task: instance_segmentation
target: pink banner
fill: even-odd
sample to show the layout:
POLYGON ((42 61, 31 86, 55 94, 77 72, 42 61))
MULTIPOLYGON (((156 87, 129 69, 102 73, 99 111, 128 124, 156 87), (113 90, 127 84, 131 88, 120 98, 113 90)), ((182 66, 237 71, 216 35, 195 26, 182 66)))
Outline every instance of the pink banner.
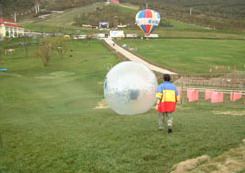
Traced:
POLYGON ((211 99, 212 95, 212 93, 216 90, 211 89, 207 89, 205 92, 205 100, 211 99))
POLYGON ((234 101, 238 100, 242 98, 242 92, 231 92, 230 97, 230 101, 234 101))
POLYGON ((187 96, 189 100, 189 102, 191 102, 198 101, 199 97, 199 92, 193 89, 190 89, 189 92, 187 90, 187 96))
POLYGON ((213 91, 211 98, 211 103, 219 103, 224 101, 224 93, 214 92, 213 91))

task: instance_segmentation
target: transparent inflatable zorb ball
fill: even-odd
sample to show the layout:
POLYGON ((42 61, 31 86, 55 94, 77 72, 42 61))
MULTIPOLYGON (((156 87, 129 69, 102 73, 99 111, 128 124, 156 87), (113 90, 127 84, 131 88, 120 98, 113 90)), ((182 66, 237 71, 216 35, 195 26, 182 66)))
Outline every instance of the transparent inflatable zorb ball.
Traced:
POLYGON ((157 80, 155 75, 149 68, 142 64, 130 61, 125 61, 127 62, 122 62, 113 67, 108 73, 105 80, 104 85, 104 94, 106 102, 112 110, 119 114, 124 115, 130 115, 144 113, 151 109, 155 102, 155 96, 158 85, 157 80))

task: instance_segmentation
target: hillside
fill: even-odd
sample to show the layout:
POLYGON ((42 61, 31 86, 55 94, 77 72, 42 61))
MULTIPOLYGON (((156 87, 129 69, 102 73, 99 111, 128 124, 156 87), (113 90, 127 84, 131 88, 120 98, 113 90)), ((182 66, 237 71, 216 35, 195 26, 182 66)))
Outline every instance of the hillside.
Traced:
MULTIPOLYGON (((148 8, 158 10, 165 21, 172 19, 184 22, 191 24, 198 25, 205 27, 212 28, 227 30, 231 30, 244 31, 245 25, 245 10, 244 12, 245 5, 245 0, 207 0, 205 1, 199 0, 131 0, 121 0, 122 3, 129 3, 138 6, 142 9, 146 8, 147 3, 148 8)), ((31 16, 38 16, 39 14, 43 14, 48 13, 53 10, 65 10, 76 7, 83 7, 87 5, 92 4, 96 2, 105 2, 105 0, 64 0, 60 1, 52 0, 7 0, 0 0, 0 11, 3 17, 7 17, 12 18, 15 11, 17 14, 17 21, 21 21, 21 20, 31 16), (40 4, 40 11, 38 15, 34 11, 34 7, 36 3, 40 4)), ((89 23, 85 20, 89 20, 91 24, 96 23, 99 21, 107 20, 111 19, 112 14, 119 17, 122 23, 129 23, 128 21, 132 18, 130 13, 126 12, 120 12, 120 10, 116 12, 111 9, 109 11, 105 11, 109 9, 103 9, 101 8, 96 11, 98 12, 90 13, 86 13, 82 11, 80 15, 75 17, 74 21, 78 26, 84 23, 89 23), (129 18, 127 20, 125 16, 128 13, 129 18)))
POLYGON ((109 22, 110 26, 116 27, 119 24, 126 24, 130 26, 134 26, 135 24, 135 15, 137 12, 136 10, 126 9, 128 8, 123 8, 119 6, 111 5, 107 6, 98 8, 94 11, 88 12, 90 13, 85 12, 81 13, 80 16, 75 19, 75 25, 82 26, 82 24, 98 25, 99 23, 104 21, 109 22))
POLYGON ((126 2, 141 6, 141 8, 145 8, 147 2, 149 8, 158 10, 161 14, 163 16, 188 23, 200 25, 212 28, 222 29, 237 30, 244 31, 245 25, 245 10, 244 12, 245 4, 245 0, 215 0, 217 1, 209 0, 204 1, 200 0, 154 0, 150 1, 140 0, 122 0, 122 2, 126 2), (191 15, 189 14, 191 9, 191 15))
POLYGON ((86 30, 83 30, 79 25, 75 25, 75 19, 84 13, 89 13, 95 11, 97 10, 95 9, 101 8, 103 7, 105 3, 96 3, 89 5, 65 10, 61 13, 54 14, 44 19, 35 18, 31 18, 21 21, 20 24, 26 28, 28 30, 42 32, 60 32, 70 34, 74 34, 74 33, 78 34, 78 32, 82 31, 83 35, 84 34, 90 31, 86 30))
POLYGON ((41 14, 51 13, 49 12, 53 10, 55 11, 60 10, 64 10, 77 7, 85 6, 100 1, 98 0, 89 0, 91 1, 83 0, 56 0, 0 0, 0 12, 2 17, 11 18, 13 18, 14 13, 16 13, 17 17, 17 21, 20 21, 26 18, 28 18, 32 16, 37 16, 41 14), (35 5, 39 4, 40 11, 37 14, 35 10, 35 5))
MULTIPOLYGON (((158 131, 157 113, 154 109, 144 114, 128 116, 118 115, 110 109, 93 109, 103 98, 103 83, 108 70, 120 61, 98 40, 91 40, 91 42, 75 40, 67 43, 69 50, 63 60, 53 51, 49 66, 43 67, 41 59, 34 57, 38 47, 32 45, 29 50, 30 57, 26 58, 22 47, 16 48, 16 54, 5 58, 4 65, 9 71, 0 73, 1 82, 0 101, 0 132, 1 136, 0 155, 0 172, 8 173, 51 172, 72 173, 76 172, 85 173, 91 172, 98 173, 116 173, 124 172, 157 173, 170 172, 173 165, 185 160, 195 158, 205 154, 213 158, 218 156, 232 148, 238 147, 244 137, 245 124, 244 109, 243 103, 240 104, 241 108, 232 108, 234 104, 230 102, 214 105, 204 100, 200 103, 178 104, 178 108, 174 115, 175 120, 174 133, 170 135, 166 131, 158 131)), ((212 165, 208 168, 217 168, 212 165)), ((189 49, 181 49, 187 52, 189 49)), ((204 92, 200 99, 204 97, 204 92)))
POLYGON ((26 1, 28 0, 0 0, 0 12, 2 17, 4 17, 8 18, 12 16, 16 11, 16 13, 20 13, 21 16, 26 15, 28 14, 30 9, 31 11, 34 6, 35 2, 34 0, 26 1), (22 13, 24 14, 21 14, 22 13))

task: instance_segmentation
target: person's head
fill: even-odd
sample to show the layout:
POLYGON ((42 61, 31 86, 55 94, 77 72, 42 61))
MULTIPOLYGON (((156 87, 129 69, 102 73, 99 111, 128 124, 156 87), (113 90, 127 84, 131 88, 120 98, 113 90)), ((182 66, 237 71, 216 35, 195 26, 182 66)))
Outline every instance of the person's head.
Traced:
POLYGON ((170 81, 171 79, 170 75, 168 74, 164 74, 163 77, 164 81, 170 81))

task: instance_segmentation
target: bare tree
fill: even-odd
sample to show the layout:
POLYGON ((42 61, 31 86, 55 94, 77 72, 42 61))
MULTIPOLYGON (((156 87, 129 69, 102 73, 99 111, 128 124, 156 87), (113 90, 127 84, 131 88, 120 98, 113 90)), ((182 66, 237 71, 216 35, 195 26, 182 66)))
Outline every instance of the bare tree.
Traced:
POLYGON ((61 59, 63 59, 67 51, 67 46, 66 42, 67 40, 63 36, 60 36, 56 37, 47 37, 42 39, 43 46, 40 47, 36 52, 36 56, 40 58, 43 62, 44 66, 48 66, 49 62, 49 61, 52 57, 53 52, 54 53, 57 53, 61 59))
POLYGON ((44 38, 44 42, 47 42, 45 43, 52 46, 52 51, 54 51, 58 54, 61 59, 63 59, 67 51, 67 45, 66 43, 68 38, 64 38, 64 36, 60 36, 56 37, 50 37, 44 38))
POLYGON ((37 50, 36 55, 38 57, 43 61, 43 65, 46 66, 48 66, 49 62, 50 58, 51 60, 51 54, 50 56, 51 51, 51 47, 49 45, 45 45, 43 46, 42 46, 37 50))
POLYGON ((23 39, 23 45, 25 53, 25 57, 28 57, 29 55, 29 48, 30 42, 30 38, 26 36, 24 36, 23 39))

